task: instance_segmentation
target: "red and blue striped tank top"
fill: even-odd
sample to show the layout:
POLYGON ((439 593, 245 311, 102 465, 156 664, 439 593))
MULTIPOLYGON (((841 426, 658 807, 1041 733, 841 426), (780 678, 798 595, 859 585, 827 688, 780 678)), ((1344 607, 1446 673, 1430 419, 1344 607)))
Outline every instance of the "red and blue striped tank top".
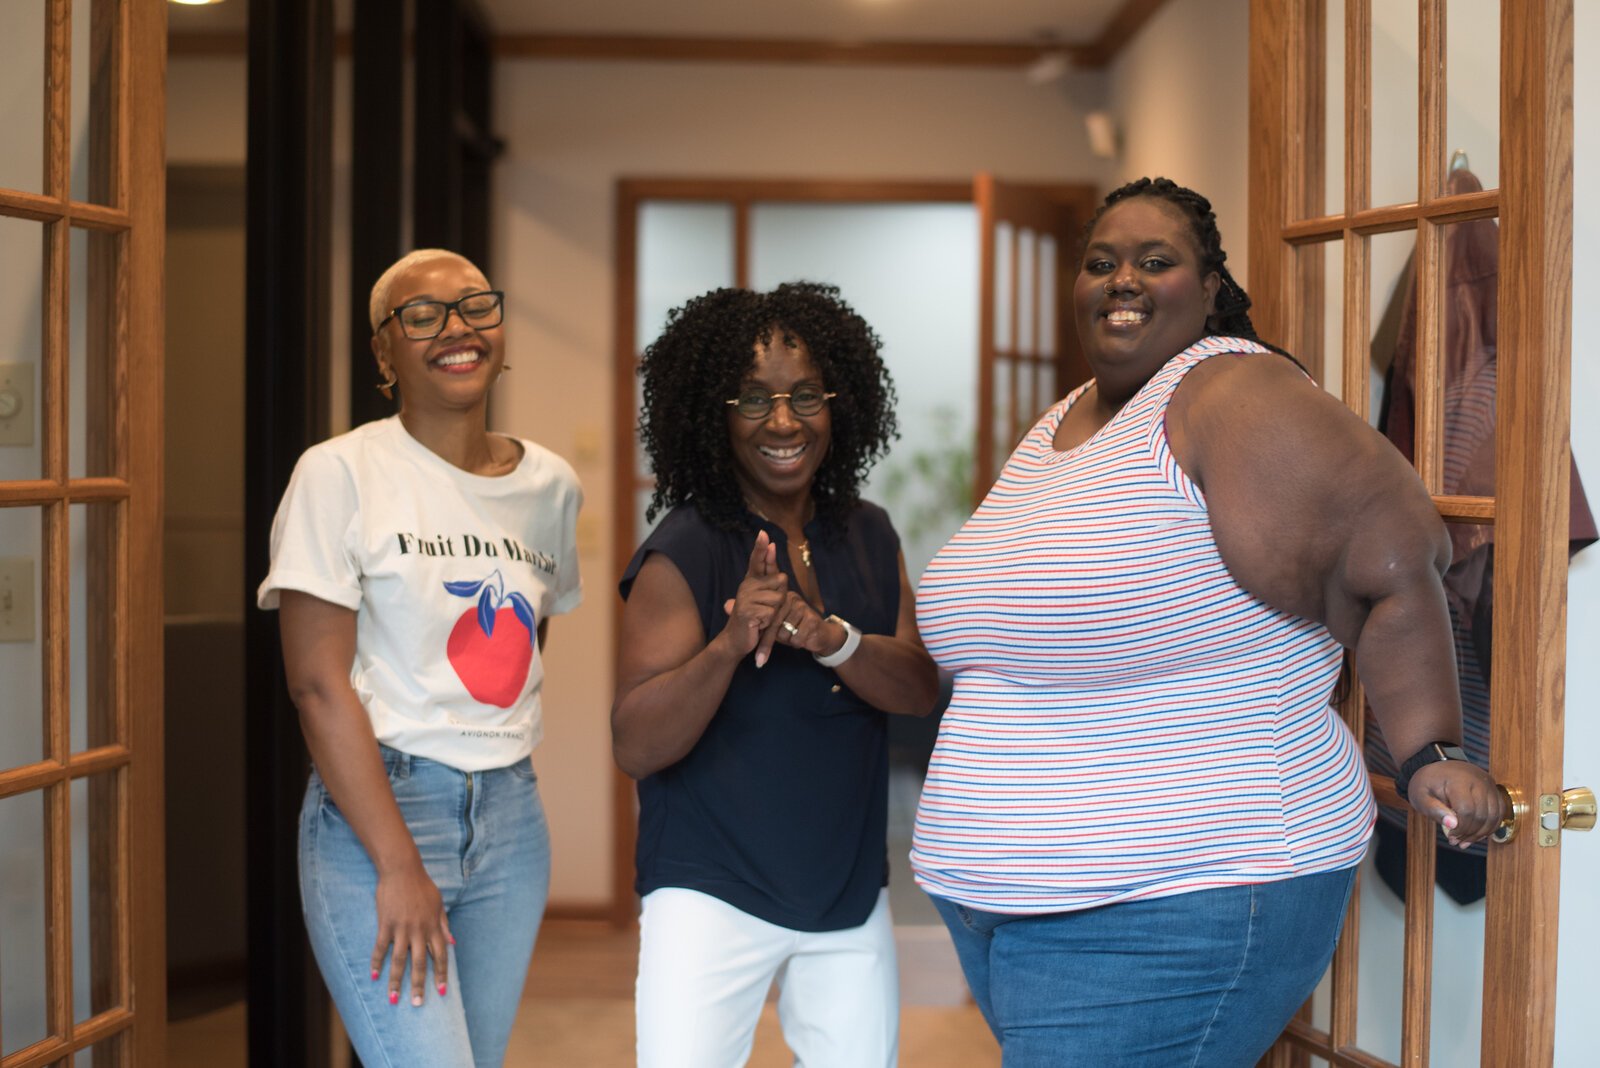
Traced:
POLYGON ((1329 704, 1341 665, 1340 647, 1323 626, 1269 607, 1235 583, 1218 553, 1202 492, 1182 471, 1169 449, 1164 419, 1171 396, 1188 371, 1215 354, 1266 351, 1243 339, 1212 337, 1173 357, 1093 438, 1062 452, 1051 444, 1065 412, 1087 389, 1082 386, 1046 413, 1016 449, 982 505, 925 570, 917 596, 918 623, 930 653, 956 677, 919 806, 912 858, 918 882, 930 893, 985 910, 1011 914, 1060 911, 1336 870, 1361 861, 1376 812, 1359 748, 1329 704))

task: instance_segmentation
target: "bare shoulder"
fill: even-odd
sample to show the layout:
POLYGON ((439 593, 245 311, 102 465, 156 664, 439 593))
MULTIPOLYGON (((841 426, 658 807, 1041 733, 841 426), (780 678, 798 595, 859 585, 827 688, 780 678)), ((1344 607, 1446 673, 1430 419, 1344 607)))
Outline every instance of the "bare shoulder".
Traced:
MULTIPOLYGON (((1181 461, 1193 450, 1197 467, 1213 445, 1235 446, 1252 442, 1309 443, 1328 435, 1357 438, 1364 425, 1337 400, 1315 385, 1297 365, 1274 352, 1215 356, 1202 362, 1187 375, 1174 394, 1168 413, 1169 434, 1181 461)), ((1200 482, 1200 472, 1184 468, 1200 482)))
POLYGON ((1194 369, 1175 394, 1168 413, 1168 433, 1175 458, 1205 494, 1211 525, 1225 563, 1240 584, 1276 607, 1331 624, 1342 614, 1335 602, 1360 595, 1403 559, 1425 567, 1437 558, 1443 530, 1430 499, 1412 467, 1388 441, 1281 355, 1215 356, 1194 369))

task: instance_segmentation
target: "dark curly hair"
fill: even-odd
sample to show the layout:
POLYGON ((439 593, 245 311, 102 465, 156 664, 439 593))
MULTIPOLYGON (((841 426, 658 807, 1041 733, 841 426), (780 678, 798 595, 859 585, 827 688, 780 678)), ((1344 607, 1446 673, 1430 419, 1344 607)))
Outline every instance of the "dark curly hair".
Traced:
POLYGON ((735 395, 753 363, 755 346, 777 335, 785 342, 804 341, 827 389, 838 394, 830 401, 831 445, 815 477, 811 492, 817 515, 833 533, 858 502, 860 486, 868 471, 898 436, 893 383, 879 355, 881 341, 863 318, 841 299, 837 286, 791 281, 766 294, 726 287, 695 298, 670 313, 664 333, 644 351, 639 368, 644 390, 639 432, 657 481, 645 518, 692 500, 709 522, 723 529, 737 529, 745 523, 745 505, 737 483, 725 401, 735 395))
POLYGON ((1079 246, 1086 247, 1095 227, 1106 212, 1119 202, 1141 196, 1159 199, 1177 207, 1187 222, 1200 253, 1200 273, 1202 277, 1214 271, 1221 281, 1214 312, 1207 318, 1206 329, 1209 335, 1246 338, 1299 363, 1289 352, 1259 337, 1248 313, 1252 305, 1251 298, 1233 277, 1226 266, 1227 254, 1223 248, 1212 205, 1206 197, 1165 177, 1142 177, 1110 192, 1084 228, 1079 246))

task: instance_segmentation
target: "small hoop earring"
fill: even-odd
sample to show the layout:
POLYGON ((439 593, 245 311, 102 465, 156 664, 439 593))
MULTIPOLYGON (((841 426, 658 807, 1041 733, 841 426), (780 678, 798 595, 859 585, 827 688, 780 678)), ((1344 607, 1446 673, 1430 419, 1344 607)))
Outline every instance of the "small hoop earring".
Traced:
POLYGON ((393 400, 393 396, 392 387, 397 384, 397 379, 394 375, 391 369, 385 369, 386 379, 375 386, 382 396, 387 400, 393 400))

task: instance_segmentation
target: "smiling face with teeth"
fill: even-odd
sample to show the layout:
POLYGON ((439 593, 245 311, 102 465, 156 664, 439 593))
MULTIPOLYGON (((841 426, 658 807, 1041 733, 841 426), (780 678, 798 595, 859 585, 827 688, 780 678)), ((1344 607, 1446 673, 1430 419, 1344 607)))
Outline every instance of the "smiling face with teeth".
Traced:
POLYGON ((1120 407, 1171 358, 1205 335, 1208 316, 1213 312, 1220 281, 1217 272, 1200 273, 1201 253, 1189 224, 1178 209, 1155 197, 1135 196, 1117 203, 1104 212, 1088 240, 1074 290, 1077 330, 1102 400, 1120 407))
MULTIPOLYGON (((489 387, 499 375, 504 359, 503 326, 478 330, 467 323, 458 312, 451 311, 440 335, 428 340, 407 339, 397 317, 389 320, 373 338, 373 349, 381 373, 391 369, 399 384, 402 412, 412 416, 420 414, 418 408, 459 410, 485 404, 489 387)), ((386 304, 393 309, 418 300, 454 301, 468 294, 488 291, 491 287, 482 273, 467 259, 445 255, 415 264, 394 280, 386 304)))
MULTIPOLYGON (((729 407, 727 422, 737 481, 748 504, 776 520, 783 513, 806 512, 815 475, 829 449, 832 427, 830 410, 826 404, 816 415, 797 416, 785 400, 777 400, 765 419, 748 419, 729 407)), ((803 386, 827 387, 804 341, 775 327, 768 342, 756 342, 753 361, 741 380, 740 388, 757 387, 775 393, 789 393, 803 386)))

